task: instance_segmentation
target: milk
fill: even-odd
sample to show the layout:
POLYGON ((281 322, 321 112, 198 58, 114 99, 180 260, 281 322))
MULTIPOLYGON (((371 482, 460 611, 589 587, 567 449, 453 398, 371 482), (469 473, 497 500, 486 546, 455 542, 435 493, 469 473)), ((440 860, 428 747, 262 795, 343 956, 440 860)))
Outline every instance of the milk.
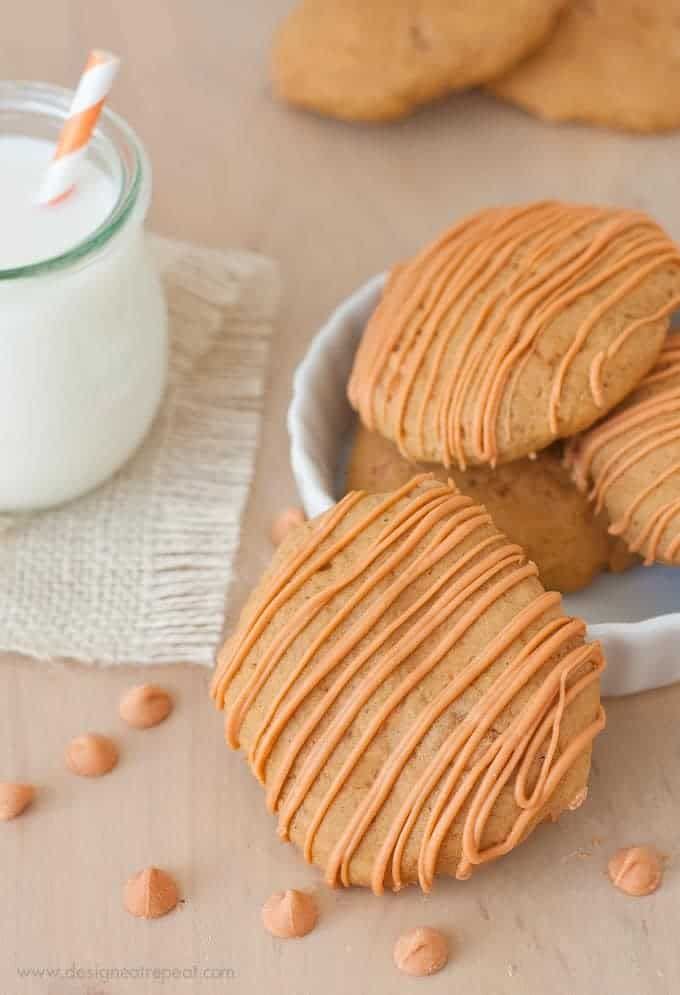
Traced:
POLYGON ((156 272, 148 256, 142 228, 150 194, 150 175, 140 146, 136 169, 143 171, 136 186, 121 165, 119 177, 88 158, 74 190, 58 204, 42 206, 35 201, 54 143, 36 137, 3 134, 0 118, 0 511, 47 508, 86 492, 112 475, 140 444, 156 412, 165 384, 167 356, 165 305, 156 272), (123 195, 128 197, 129 211, 117 215, 123 195), (36 266, 19 274, 11 271, 25 266, 36 266), (90 237, 104 225, 96 240, 90 237))
POLYGON ((52 205, 37 204, 37 195, 54 152, 54 144, 45 140, 20 136, 0 136, 0 270, 29 265, 60 255, 85 238, 106 219, 115 204, 117 193, 112 180, 91 161, 85 160, 75 193, 52 205))

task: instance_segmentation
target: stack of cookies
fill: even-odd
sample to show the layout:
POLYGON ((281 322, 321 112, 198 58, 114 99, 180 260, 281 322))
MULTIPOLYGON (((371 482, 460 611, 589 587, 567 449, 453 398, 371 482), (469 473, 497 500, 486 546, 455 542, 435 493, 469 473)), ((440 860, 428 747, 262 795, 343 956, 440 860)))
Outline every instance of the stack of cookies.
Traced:
POLYGON ((444 0, 301 0, 282 24, 274 44, 272 74, 276 92, 290 103, 346 120, 382 121, 402 117, 439 96, 485 83, 491 92, 547 119, 583 121, 641 132, 669 130, 680 126, 680 103, 674 97, 680 90, 680 25, 676 0, 475 0, 474 4, 444 0))
POLYGON ((671 312, 680 306, 680 252, 657 225, 643 213, 547 202, 506 209, 491 209, 467 218, 392 273, 380 304, 367 327, 350 380, 348 397, 362 419, 349 462, 348 486, 373 491, 400 484, 417 470, 432 469, 438 479, 448 479, 489 509, 497 525, 526 549, 547 585, 568 593, 586 585, 603 568, 624 569, 638 553, 648 562, 680 563, 680 336, 667 335, 671 312), (569 438, 565 460, 560 443, 569 438))
POLYGON ((680 253, 656 223, 640 212, 550 203, 487 210, 465 219, 392 273, 361 341, 349 384, 349 397, 363 422, 349 467, 353 489, 323 516, 290 529, 220 655, 211 693, 225 714, 228 745, 243 749, 277 819, 280 837, 298 844, 306 859, 322 868, 328 883, 398 889, 415 881, 427 892, 438 873, 466 879, 476 867, 510 852, 540 823, 579 807, 586 797, 592 742, 604 725, 598 685, 604 662, 599 644, 585 641, 585 623, 562 614, 560 593, 545 591, 545 575, 563 589, 585 583, 602 565, 622 566, 632 554, 680 564, 680 336, 668 335, 669 316, 680 303, 680 253))

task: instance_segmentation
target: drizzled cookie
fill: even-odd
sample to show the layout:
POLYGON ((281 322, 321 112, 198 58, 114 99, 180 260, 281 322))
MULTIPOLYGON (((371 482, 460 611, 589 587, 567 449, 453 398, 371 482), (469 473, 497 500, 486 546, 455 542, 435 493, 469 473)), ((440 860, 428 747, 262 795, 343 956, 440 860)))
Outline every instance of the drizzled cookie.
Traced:
POLYGON ((394 269, 360 344, 348 388, 349 399, 365 425, 397 443, 406 458, 459 466, 503 463, 522 458, 590 426, 623 399, 651 368, 660 352, 671 312, 680 305, 680 251, 652 219, 638 211, 543 202, 512 208, 489 209, 462 220, 409 262, 394 269))
POLYGON ((321 866, 329 883, 370 885, 376 893, 416 881, 428 891, 437 872, 467 878, 473 869, 510 851, 541 821, 579 804, 585 796, 592 742, 605 723, 599 700, 599 675, 604 665, 600 646, 584 642, 585 623, 562 615, 559 594, 544 592, 533 563, 495 528, 488 513, 451 486, 434 482, 425 475, 384 496, 353 492, 318 520, 299 526, 285 540, 245 608, 235 633, 221 651, 212 690, 217 707, 225 709, 227 743, 246 752, 252 770, 265 788, 268 808, 278 814, 279 835, 299 845, 307 860, 321 866))
POLYGON ((644 556, 647 566, 655 561, 680 566, 680 332, 669 335, 655 367, 623 404, 606 419, 567 447, 567 458, 577 484, 584 489, 592 486, 591 494, 596 510, 606 508, 611 524, 609 531, 625 540, 630 550, 644 556))

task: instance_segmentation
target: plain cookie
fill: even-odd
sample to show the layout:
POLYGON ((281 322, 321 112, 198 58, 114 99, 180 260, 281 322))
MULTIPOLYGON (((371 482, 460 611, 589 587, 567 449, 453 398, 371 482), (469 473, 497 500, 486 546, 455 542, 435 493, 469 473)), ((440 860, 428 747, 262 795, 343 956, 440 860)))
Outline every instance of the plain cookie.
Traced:
POLYGON ((434 464, 413 464, 401 456, 394 444, 358 424, 351 448, 346 477, 347 489, 377 493, 402 487, 415 473, 431 471, 438 480, 445 483, 450 477, 462 492, 486 507, 498 528, 524 548, 529 558, 538 565, 541 581, 546 588, 568 593, 584 588, 603 570, 622 571, 635 562, 622 540, 608 535, 606 514, 596 515, 586 497, 574 485, 568 471, 563 465, 560 448, 552 447, 539 453, 535 460, 524 459, 495 468, 477 467, 462 471, 452 468, 448 470, 434 464))
POLYGON ((419 106, 450 92, 475 85, 501 74, 544 40, 565 0, 480 0, 473 4, 452 3, 448 0, 330 0, 304 0, 294 8, 277 32, 272 52, 272 78, 276 94, 285 101, 341 119, 379 121, 403 117, 419 106))
POLYGON ((589 427, 622 400, 644 377, 660 353, 672 310, 680 303, 680 251, 656 223, 642 212, 542 202, 511 208, 486 210, 464 219, 404 265, 395 268, 360 342, 348 388, 349 399, 365 426, 394 441, 407 459, 453 465, 496 465, 525 457, 589 427))
POLYGON ((473 869, 510 851, 539 823, 582 801, 587 780, 592 742, 605 723, 599 700, 599 673, 604 665, 600 645, 584 643, 585 623, 562 615, 560 595, 545 592, 524 552, 495 528, 488 513, 455 489, 420 476, 387 496, 352 492, 325 515, 292 531, 278 550, 270 568, 247 603, 235 632, 220 655, 211 693, 224 712, 227 742, 247 755, 251 769, 264 786, 268 808, 278 814, 278 835, 295 843, 307 859, 323 869, 328 883, 370 885, 376 893, 417 881, 428 891, 437 872, 467 878, 473 869))
POLYGON ((639 132, 663 131, 680 127, 680 9, 674 0, 573 0, 559 18, 556 28, 545 45, 489 86, 495 94, 541 117, 555 121, 576 120, 639 132))
POLYGON ((611 521, 610 532, 623 538, 631 551, 642 554, 647 565, 655 561, 680 566, 680 332, 669 335, 656 366, 624 404, 594 429, 569 444, 567 454, 577 484, 584 489, 592 485, 591 495, 597 511, 605 507, 611 521))

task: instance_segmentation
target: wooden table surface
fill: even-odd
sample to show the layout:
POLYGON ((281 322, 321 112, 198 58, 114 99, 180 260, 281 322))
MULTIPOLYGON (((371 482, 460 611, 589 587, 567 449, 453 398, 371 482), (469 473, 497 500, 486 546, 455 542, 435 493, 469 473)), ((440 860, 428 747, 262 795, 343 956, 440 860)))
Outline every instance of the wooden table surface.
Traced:
MULTIPOLYGON (((361 892, 329 892, 294 852, 276 840, 272 821, 243 762, 224 747, 220 720, 207 699, 208 672, 182 665, 157 669, 153 677, 173 691, 178 704, 171 720, 146 734, 125 730, 117 717, 117 698, 140 672, 52 666, 10 656, 0 660, 0 778, 25 778, 40 786, 34 809, 0 831, 0 994, 89 995, 282 992, 298 995, 423 991, 486 995, 642 995, 680 991, 680 955, 677 937, 680 770, 680 687, 609 703, 609 727, 597 744, 588 806, 465 883, 443 882, 428 899, 413 891, 379 900, 361 892), (654 841, 671 859, 663 888, 650 899, 634 900, 614 892, 603 873, 611 850, 637 841, 654 841), (453 961, 441 976, 417 983, 400 978, 391 965, 391 945, 401 929, 422 923, 443 927, 452 939, 453 961), (319 895, 322 924, 307 940, 285 944, 271 940, 259 927, 259 905, 272 889, 309 887, 319 895), (121 908, 121 885, 133 871, 152 862, 175 873, 185 901, 172 916, 150 923, 132 920, 121 908), (65 773, 61 757, 68 738, 90 728, 115 735, 122 746, 121 766, 102 782, 82 782, 65 773)), ((267 81, 267 52, 272 29, 288 4, 283 0, 49 0, 25 0, 3 6, 0 59, 2 75, 73 83, 88 47, 107 46, 125 58, 112 105, 132 122, 147 144, 156 172, 151 224, 163 233, 215 246, 244 246, 280 260, 286 294, 274 352, 257 477, 246 517, 233 612, 269 556, 266 528, 277 507, 294 499, 284 422, 292 370, 327 311, 356 284, 423 242, 460 213, 486 204, 549 196, 637 205, 653 211, 677 238, 680 234, 677 166, 680 138, 636 138, 583 128, 545 126, 478 93, 454 99, 390 127, 351 127, 286 110, 272 101, 267 81)))

